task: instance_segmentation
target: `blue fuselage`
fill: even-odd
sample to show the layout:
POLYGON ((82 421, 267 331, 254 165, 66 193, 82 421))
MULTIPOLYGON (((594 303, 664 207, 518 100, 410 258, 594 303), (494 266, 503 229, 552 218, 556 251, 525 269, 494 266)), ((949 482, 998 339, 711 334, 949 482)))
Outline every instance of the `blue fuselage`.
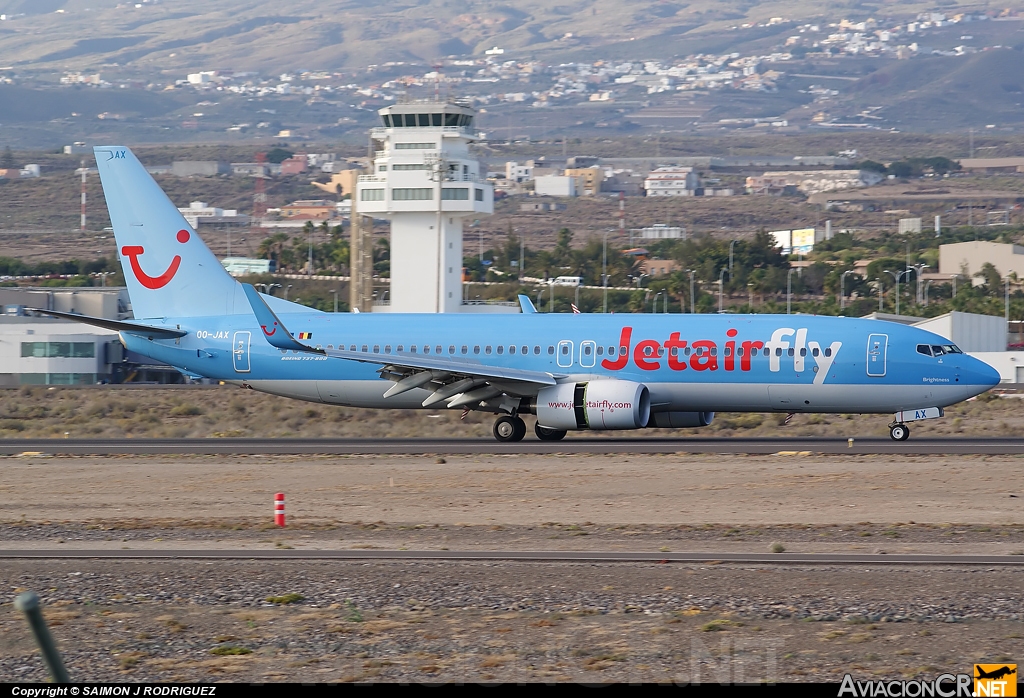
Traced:
POLYGON ((386 399, 383 394, 393 382, 377 375, 390 356, 447 357, 494 367, 507 367, 550 373, 560 382, 617 379, 643 383, 650 388, 652 411, 705 410, 816 412, 888 412, 949 405, 985 391, 1000 381, 992 367, 955 349, 947 339, 921 329, 872 320, 798 315, 691 315, 669 314, 611 315, 582 314, 450 315, 346 314, 310 312, 279 315, 293 336, 310 346, 361 352, 372 361, 367 363, 271 347, 252 314, 166 319, 157 324, 189 331, 181 339, 154 340, 122 332, 127 347, 193 375, 242 384, 266 392, 309 400, 368 407, 418 407, 429 391, 418 389, 386 399))

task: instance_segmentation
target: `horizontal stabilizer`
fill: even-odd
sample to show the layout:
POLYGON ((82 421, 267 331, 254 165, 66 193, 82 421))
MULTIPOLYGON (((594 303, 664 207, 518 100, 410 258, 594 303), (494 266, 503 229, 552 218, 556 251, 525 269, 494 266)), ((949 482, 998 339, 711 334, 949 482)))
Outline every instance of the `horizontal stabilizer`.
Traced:
POLYGON ((294 339, 277 316, 251 284, 242 284, 242 288, 251 306, 265 338, 271 345, 281 349, 317 353, 322 355, 323 351, 300 343, 294 339))
POLYGON ((178 329, 157 327, 137 324, 125 321, 119 321, 56 311, 31 308, 25 310, 49 315, 111 330, 121 332, 126 332, 151 338, 158 338, 163 339, 184 337, 188 332, 178 329))

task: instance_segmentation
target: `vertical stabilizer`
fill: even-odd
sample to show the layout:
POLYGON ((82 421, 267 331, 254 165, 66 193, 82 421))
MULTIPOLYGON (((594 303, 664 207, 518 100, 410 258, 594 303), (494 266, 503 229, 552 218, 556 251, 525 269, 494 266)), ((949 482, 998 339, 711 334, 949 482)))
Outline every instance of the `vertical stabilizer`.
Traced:
POLYGON ((101 146, 94 149, 101 181, 135 318, 206 316, 251 312, 240 285, 231 277, 131 151, 123 146, 101 146))

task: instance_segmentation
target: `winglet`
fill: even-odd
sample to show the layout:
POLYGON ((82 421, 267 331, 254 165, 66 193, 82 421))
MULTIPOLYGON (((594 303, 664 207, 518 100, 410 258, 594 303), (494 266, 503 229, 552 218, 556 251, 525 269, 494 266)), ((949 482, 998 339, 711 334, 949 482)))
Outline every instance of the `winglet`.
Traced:
POLYGON ((524 294, 519 294, 518 297, 522 314, 535 314, 537 311, 534 305, 528 296, 524 294))
POLYGON ((251 284, 242 284, 244 292, 251 306, 265 338, 272 345, 281 349, 317 353, 324 353, 323 351, 305 345, 295 340, 281 321, 270 308, 251 284))

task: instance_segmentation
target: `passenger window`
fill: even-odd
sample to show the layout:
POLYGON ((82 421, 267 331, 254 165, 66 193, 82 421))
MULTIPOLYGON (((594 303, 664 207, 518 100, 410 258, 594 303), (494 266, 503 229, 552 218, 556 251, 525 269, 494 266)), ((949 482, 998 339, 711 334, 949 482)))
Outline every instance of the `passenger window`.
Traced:
POLYGON ((355 352, 357 349, 356 345, 351 345, 349 350, 355 352))
POLYGON ((454 345, 450 345, 448 349, 449 354, 455 354, 456 352, 456 348, 454 345))
POLYGON ((584 350, 584 355, 588 356, 591 355, 592 351, 591 347, 588 343, 586 346, 585 344, 583 348, 584 350))
POLYGON ((824 355, 829 358, 832 354, 832 350, 830 347, 824 349, 824 355))
POLYGON ((435 353, 439 355, 442 354, 442 347, 439 345, 435 347, 435 353))
MULTIPOLYGON (((742 357, 744 354, 744 350, 742 346, 739 346, 736 351, 736 355, 742 357)), ((728 352, 728 351, 728 347, 726 351, 728 352)), ((726 354, 728 357, 728 353, 726 354)))
POLYGON ((685 347, 684 349, 684 353, 687 357, 688 356, 691 354, 691 348, 689 347, 685 347))
POLYGON ((361 351, 365 353, 368 352, 368 348, 367 345, 362 345, 361 351))
POLYGON ((464 356, 465 355, 468 353, 468 346, 466 345, 462 345, 461 348, 461 352, 464 356))
POLYGON ((496 347, 496 353, 500 355, 504 353, 504 348, 501 344, 496 347))
POLYGON ((333 344, 328 344, 327 347, 327 349, 334 349, 333 344))
POLYGON ((620 346, 619 349, 619 354, 623 356, 625 356, 628 352, 628 347, 626 346, 620 346))
POLYGON ((492 351, 492 347, 490 345, 486 345, 484 350, 485 354, 490 355, 492 351))
POLYGON ((510 354, 514 354, 516 353, 516 349, 515 345, 510 345, 509 348, 509 352, 510 354))
POLYGON ((604 351, 604 347, 602 346, 598 346, 596 350, 597 355, 603 355, 604 351))
POLYGON ((615 347, 611 346, 609 347, 608 348, 608 355, 613 357, 616 353, 615 347))
POLYGON ((659 347, 657 350, 657 355, 662 358, 665 354, 664 353, 665 351, 663 347, 659 347))
POLYGON ((807 352, 806 348, 801 348, 800 351, 800 356, 802 357, 806 357, 807 353, 807 352))
POLYGON ((374 353, 380 353, 380 346, 378 345, 374 345, 373 350, 374 353))
POLYGON ((384 353, 386 354, 390 354, 392 349, 391 345, 385 345, 384 349, 384 353))
POLYGON ((534 348, 534 352, 532 352, 536 355, 539 355, 541 352, 541 347, 539 346, 535 346, 534 348))
POLYGON ((819 349, 817 348, 813 348, 812 351, 812 356, 817 357, 819 354, 819 349))
POLYGON ((414 354, 417 353, 417 347, 416 345, 412 345, 411 347, 410 345, 410 352, 414 354))
POLYGON ((717 347, 712 347, 710 350, 711 356, 717 356, 717 347))
POLYGON ((732 347, 726 346, 723 352, 723 356, 724 356, 728 357, 732 355, 731 348, 732 347))
POLYGON ((473 351, 474 354, 479 354, 480 352, 480 346, 476 345, 478 346, 474 346, 473 351))
POLYGON ((403 345, 398 345, 396 349, 397 354, 398 353, 402 353, 404 350, 404 349, 403 345))
POLYGON ((787 351, 788 356, 790 356, 790 357, 794 356, 795 351, 794 348, 789 348, 787 351))
POLYGON ((564 343, 561 347, 561 351, 562 355, 568 355, 569 351, 569 345, 564 343))
POLYGON ((554 353, 554 346, 550 345, 549 345, 547 353, 549 354, 547 355, 553 355, 554 353))
POLYGON ((428 354, 430 353, 430 349, 429 345, 424 345, 423 348, 423 352, 424 354, 428 354))
POLYGON ((529 349, 527 345, 526 347, 525 345, 521 347, 521 353, 524 354, 524 355, 529 353, 529 349))
POLYGON ((778 348, 776 348, 776 353, 775 351, 776 356, 782 356, 782 348, 780 347, 778 348))

